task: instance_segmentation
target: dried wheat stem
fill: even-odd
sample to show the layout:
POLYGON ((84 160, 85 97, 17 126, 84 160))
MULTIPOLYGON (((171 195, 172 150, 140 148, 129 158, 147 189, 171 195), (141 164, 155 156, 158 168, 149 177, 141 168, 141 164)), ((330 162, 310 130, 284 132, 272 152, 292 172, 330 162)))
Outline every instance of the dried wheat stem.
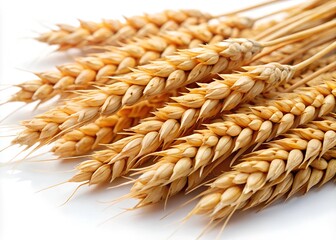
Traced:
POLYGON ((284 90, 286 91, 283 92, 290 92, 302 85, 308 82, 317 77, 321 74, 329 71, 336 68, 336 62, 333 62, 322 68, 310 75, 297 82, 290 87, 284 90))
POLYGON ((307 4, 308 5, 298 6, 296 7, 289 18, 284 21, 282 21, 275 25, 270 28, 263 31, 256 36, 255 37, 256 40, 267 39, 269 39, 267 40, 274 39, 276 33, 281 32, 283 35, 286 31, 294 29, 292 27, 293 25, 297 27, 298 26, 302 25, 303 23, 313 19, 315 19, 310 16, 313 14, 318 16, 321 15, 321 9, 323 14, 326 11, 325 6, 325 2, 317 1, 312 1, 307 4), (301 24, 296 24, 299 20, 301 24), (316 13, 316 9, 318 10, 316 13), (272 38, 270 37, 268 36, 272 36, 272 38))
POLYGON ((237 209, 250 206, 245 204, 255 205, 263 202, 270 203, 287 193, 289 197, 296 193, 305 185, 307 185, 307 191, 313 186, 320 182, 325 183, 335 176, 336 171, 334 158, 330 161, 331 165, 329 166, 328 161, 322 158, 324 154, 330 155, 330 153, 335 154, 336 136, 336 126, 334 118, 333 120, 327 120, 317 121, 302 128, 291 130, 288 137, 273 141, 268 144, 269 147, 249 154, 242 158, 242 162, 234 167, 232 171, 226 172, 215 180, 197 205, 190 214, 207 214, 213 219, 220 219, 228 217, 237 209), (273 186, 275 191, 271 193, 269 191, 273 186), (294 172, 297 172, 292 179, 294 172), (255 195, 260 198, 256 199, 255 195))
POLYGON ((312 34, 316 33, 332 29, 333 28, 335 28, 336 24, 336 20, 334 19, 328 22, 312 28, 292 34, 288 36, 282 37, 275 40, 271 40, 261 44, 265 47, 272 46, 283 43, 288 41, 289 42, 293 40, 294 38, 296 41, 299 40, 304 39, 308 37, 314 35, 312 34))
POLYGON ((265 41, 275 39, 286 34, 299 27, 301 27, 305 24, 312 22, 312 23, 316 22, 315 26, 320 24, 318 20, 321 18, 327 18, 336 14, 332 13, 335 12, 336 8, 336 4, 327 4, 326 6, 322 5, 321 7, 308 11, 308 13, 307 17, 301 18, 291 24, 272 34, 268 35, 262 39, 265 41))
POLYGON ((305 40, 303 45, 299 45, 301 46, 295 50, 298 50, 294 52, 289 52, 292 54, 286 54, 286 55, 283 59, 279 59, 279 63, 285 64, 290 62, 294 60, 298 61, 302 61, 302 60, 310 57, 316 53, 316 48, 320 50, 322 50, 318 48, 323 44, 328 44, 332 43, 329 41, 334 40, 335 36, 333 36, 332 31, 325 33, 321 36, 317 36, 314 38, 305 40), (301 55, 306 54, 306 52, 310 52, 307 54, 307 58, 301 55))
POLYGON ((311 52, 308 58, 310 57, 320 50, 319 48, 320 44, 325 43, 329 41, 334 39, 332 32, 334 31, 328 31, 318 36, 313 36, 304 40, 290 44, 284 43, 283 46, 277 44, 276 48, 270 48, 266 51, 264 51, 258 55, 254 58, 253 65, 258 65, 267 63, 272 62, 277 62, 283 64, 295 64, 296 62, 300 62, 306 58, 302 58, 302 54, 308 51, 311 52), (318 51, 315 49, 318 48, 318 51))
POLYGON ((218 18, 223 16, 227 16, 234 15, 245 12, 252 10, 275 3, 280 2, 277 0, 269 0, 267 1, 253 5, 246 7, 238 9, 239 10, 232 11, 228 13, 221 14, 219 15, 213 16, 213 18, 218 18))
POLYGON ((322 50, 315 54, 311 57, 310 58, 303 61, 299 63, 294 66, 295 69, 302 69, 306 67, 312 63, 313 62, 320 59, 322 57, 336 49, 336 41, 335 41, 322 50))
MULTIPOLYGON (((297 82, 301 81, 301 80, 306 78, 318 71, 322 68, 328 65, 336 60, 336 55, 332 55, 314 63, 303 71, 299 71, 299 75, 283 85, 278 87, 272 91, 269 92, 263 95, 266 97, 270 99, 274 99, 275 98, 281 93, 285 92, 287 88, 289 88, 297 82)), ((307 82, 302 86, 306 87, 310 87, 322 84, 327 81, 331 80, 336 79, 336 71, 334 70, 330 70, 330 71, 322 73, 307 82)), ((257 98, 256 101, 258 101, 257 98)))
MULTIPOLYGON (((334 30, 328 30, 324 31, 320 36, 315 36, 307 37, 301 40, 297 39, 293 42, 290 40, 289 42, 285 41, 274 46, 269 48, 263 49, 263 51, 259 54, 253 58, 253 63, 257 64, 261 64, 265 62, 268 63, 274 61, 282 63, 281 60, 285 58, 288 54, 289 53, 295 52, 299 49, 300 49, 307 44, 309 44, 313 41, 320 41, 316 39, 320 39, 323 36, 329 33, 330 37, 331 36, 335 35, 333 34, 334 30)), ((299 32, 297 36, 303 34, 304 32, 309 33, 310 30, 317 31, 319 31, 318 30, 320 26, 311 29, 305 31, 299 32)), ((286 40, 286 37, 284 37, 284 40, 286 40)), ((323 26, 320 27, 324 28, 323 26)), ((277 42, 277 40, 274 41, 277 42)), ((302 61, 302 59, 299 60, 302 61)), ((329 24, 328 22, 327 25, 329 24)))
POLYGON ((225 117, 225 121, 208 124, 206 130, 201 130, 196 133, 183 138, 184 142, 177 145, 165 151, 159 152, 156 154, 162 157, 158 162, 144 170, 143 174, 139 177, 131 194, 141 199, 141 205, 149 204, 145 199, 148 193, 152 193, 153 189, 159 187, 166 188, 167 197, 177 193, 187 185, 189 190, 193 187, 208 175, 217 166, 236 151, 244 152, 250 147, 256 144, 260 144, 285 132, 290 128, 306 123, 318 116, 322 116, 327 114, 335 108, 335 99, 334 94, 336 85, 332 82, 328 82, 330 85, 322 85, 311 88, 306 88, 292 96, 287 96, 293 99, 287 101, 286 96, 281 100, 268 102, 268 106, 251 107, 252 112, 248 113, 229 114, 225 117), (202 178, 198 177, 202 174, 202 178))
POLYGON ((74 27, 69 25, 63 24, 58 25, 59 30, 48 32, 41 35, 36 39, 42 42, 45 42, 51 45, 59 45, 59 50, 65 50, 71 48, 82 48, 89 45, 118 45, 122 42, 127 42, 128 39, 132 37, 143 37, 155 34, 161 31, 172 30, 176 30, 179 26, 200 24, 198 23, 206 22, 212 18, 212 15, 195 10, 167 10, 160 13, 152 14, 146 14, 142 16, 135 16, 125 19, 127 22, 122 22, 118 20, 105 20, 100 23, 85 21, 80 21, 80 27, 74 27))

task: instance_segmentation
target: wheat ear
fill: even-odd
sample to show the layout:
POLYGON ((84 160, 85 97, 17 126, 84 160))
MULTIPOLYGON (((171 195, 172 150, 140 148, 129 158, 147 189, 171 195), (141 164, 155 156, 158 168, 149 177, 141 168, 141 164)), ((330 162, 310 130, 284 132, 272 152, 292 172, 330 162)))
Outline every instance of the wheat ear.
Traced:
POLYGON ((98 118, 96 121, 73 130, 63 136, 55 142, 51 151, 61 158, 83 155, 97 148, 101 144, 107 144, 118 140, 123 137, 122 131, 136 125, 142 119, 150 116, 152 111, 161 106, 168 100, 168 95, 160 97, 160 101, 144 101, 130 107, 125 107, 112 116, 98 118))
MULTIPOLYGON (((80 21, 80 27, 76 27, 65 24, 58 24, 59 29, 42 34, 36 39, 42 42, 45 42, 51 45, 59 45, 59 50, 65 50, 71 48, 83 48, 90 45, 118 45, 133 37, 140 38, 147 36, 154 35, 160 32, 168 30, 175 30, 180 27, 192 25, 197 25, 201 23, 207 22, 212 19, 216 19, 225 16, 233 16, 237 14, 277 2, 277 0, 268 0, 268 1, 227 13, 218 15, 213 15, 195 10, 166 10, 162 12, 154 14, 145 14, 141 16, 136 16, 125 18, 125 23, 118 20, 104 20, 100 23, 85 21, 80 21)), ((285 11, 291 9, 291 8, 282 10, 285 11)))
MULTIPOLYGON (((203 87, 194 89, 189 93, 181 97, 173 98, 177 103, 169 104, 155 113, 155 116, 145 120, 140 124, 132 128, 134 134, 110 145, 111 150, 103 151, 104 159, 109 159, 108 163, 104 161, 105 164, 111 165, 111 169, 118 169, 117 173, 111 172, 111 181, 120 175, 126 174, 131 169, 139 165, 142 161, 137 159, 156 151, 162 146, 167 147, 173 141, 199 124, 201 120, 216 116, 221 111, 228 111, 235 107, 240 103, 251 99, 268 89, 279 83, 287 81, 293 74, 296 67, 285 66, 274 64, 270 64, 265 66, 254 67, 247 73, 227 75, 226 80, 210 83, 209 85, 203 84, 203 87)), ((201 167, 204 167, 211 156, 211 147, 206 148, 204 146, 200 151, 198 158, 202 158, 204 165, 196 164, 194 171, 201 167)), ((261 120, 258 116, 253 119, 253 116, 239 116, 242 118, 249 118, 250 122, 259 120, 258 131, 261 126, 261 120)), ((287 125, 280 123, 280 128, 277 134, 288 129, 287 125)), ((247 148, 239 142, 233 151, 247 148)), ((294 124, 289 117, 294 115, 288 114, 286 120, 285 124, 294 124)), ((290 102, 291 106, 286 107, 290 109, 296 107, 296 101, 290 102)), ((94 161, 99 161, 100 151, 94 157, 94 161)), ((250 136, 254 135, 252 130, 251 130, 250 136)), ((243 133, 246 135, 247 128, 243 133)), ((174 156, 172 161, 177 160, 174 156)), ((281 120, 281 116, 276 120, 281 120)), ((242 135, 241 138, 248 137, 242 135)), ((305 67, 306 64, 300 64, 305 67)), ((221 156, 217 156, 215 160, 221 156)))
POLYGON ((211 94, 211 89, 218 90, 217 86, 221 81, 215 83, 214 87, 206 88, 204 84, 202 88, 193 90, 189 93, 181 97, 173 98, 177 103, 168 104, 167 106, 158 110, 153 117, 146 119, 140 124, 132 128, 133 135, 116 142, 110 146, 111 150, 106 150, 102 152, 97 152, 93 159, 98 162, 101 154, 103 154, 105 158, 109 159, 109 163, 113 169, 123 168, 115 173, 112 171, 113 179, 120 174, 124 174, 140 163, 135 159, 154 152, 163 144, 167 145, 197 124, 196 120, 213 117, 221 110, 230 110, 233 104, 237 104, 240 102, 232 98, 228 99, 228 106, 224 105, 227 96, 240 90, 239 85, 232 87, 234 81, 239 82, 240 77, 244 81, 248 75, 252 81, 261 82, 262 86, 258 83, 256 88, 251 87, 251 94, 246 94, 248 99, 257 95, 262 91, 264 87, 263 82, 267 82, 268 80, 280 82, 286 80, 290 75, 290 73, 283 74, 283 71, 288 71, 287 68, 282 69, 277 65, 271 64, 264 66, 255 68, 247 74, 241 73, 242 77, 238 74, 228 75, 226 80, 222 81, 228 94, 217 93, 211 94), (273 73, 272 68, 280 69, 276 77, 272 74, 272 76, 266 74, 273 73), (219 96, 224 99, 224 104, 218 100, 219 96), (186 104, 181 104, 180 98, 186 104), (205 104, 207 98, 209 104, 205 104), (207 95, 211 95, 210 97, 206 98, 207 95), (202 97, 206 100, 201 99, 202 97))
POLYGON ((179 192, 187 185, 189 190, 198 184, 213 171, 213 169, 235 152, 240 150, 240 154, 253 145, 260 144, 285 132, 289 129, 306 123, 312 120, 318 116, 323 116, 331 112, 335 107, 335 97, 333 94, 336 86, 333 82, 329 82, 330 86, 325 84, 310 88, 305 88, 294 94, 287 100, 285 95, 283 100, 269 101, 266 106, 252 107, 250 113, 242 113, 230 114, 225 116, 225 121, 211 123, 207 125, 208 129, 200 130, 196 133, 180 139, 185 141, 165 151, 158 152, 157 155, 162 156, 155 164, 145 169, 138 171, 143 174, 136 181, 130 195, 140 199, 140 205, 146 205, 154 202, 148 202, 147 195, 152 195, 157 194, 156 199, 163 199, 179 192), (160 189, 158 193, 154 193, 154 189, 160 189), (160 192, 168 195, 160 196, 160 192))
POLYGON ((90 56, 76 59, 76 63, 65 64, 57 67, 59 71, 35 73, 41 79, 25 82, 15 86, 21 89, 9 101, 17 101, 30 102, 38 100, 42 102, 46 101, 58 94, 66 94, 67 90, 82 89, 87 88, 96 83, 100 84, 111 83, 110 77, 130 72, 131 68, 149 63, 151 61, 174 54, 179 49, 190 48, 195 47, 201 44, 218 42, 229 37, 239 37, 242 30, 250 27, 254 24, 251 19, 244 17, 234 17, 212 24, 204 24, 196 26, 188 26, 181 28, 177 31, 168 31, 162 32, 158 35, 142 39, 138 39, 121 47, 108 47, 106 52, 93 54, 90 56))
POLYGON ((64 24, 58 24, 59 29, 54 31, 48 32, 40 35, 37 40, 53 45, 59 45, 59 50, 65 50, 71 48, 82 48, 89 45, 117 45, 122 42, 126 42, 130 37, 143 37, 156 34, 161 31, 170 30, 175 30, 179 27, 185 25, 192 25, 206 22, 212 18, 212 15, 195 10, 167 10, 160 13, 152 14, 148 14, 141 16, 136 16, 124 19, 127 21, 123 22, 116 20, 105 20, 100 23, 85 21, 80 21, 80 27, 75 27, 64 24))
POLYGON ((222 219, 227 217, 231 217, 234 211, 240 208, 258 205, 264 202, 269 204, 287 193, 289 198, 296 193, 305 185, 307 186, 307 191, 313 186, 321 182, 323 184, 335 176, 336 173, 334 156, 329 162, 323 158, 324 153, 325 155, 335 154, 336 136, 336 126, 334 118, 333 120, 327 120, 317 121, 303 128, 294 129, 289 132, 288 137, 273 141, 268 144, 269 148, 263 149, 247 155, 243 158, 241 163, 232 168, 233 170, 225 173, 216 179, 210 186, 200 201, 192 211, 191 214, 207 214, 213 219, 222 219))
MULTIPOLYGON (((234 70, 248 62, 265 46, 270 46, 278 44, 284 41, 296 41, 325 30, 336 25, 336 21, 333 20, 317 27, 290 35, 279 39, 264 43, 258 43, 254 41, 246 39, 229 39, 215 44, 211 44, 196 48, 181 51, 179 54, 168 56, 163 60, 159 61, 155 61, 151 64, 141 66, 132 73, 126 74, 118 78, 121 81, 102 87, 97 90, 88 91, 81 96, 68 102, 65 106, 53 109, 44 114, 37 117, 52 124, 52 131, 48 131, 48 134, 42 134, 41 141, 47 141, 51 139, 62 130, 68 129, 82 124, 95 118, 100 114, 111 115, 126 105, 132 105, 144 98, 151 98, 159 93, 170 91, 182 86, 211 77, 211 74, 234 70)), ((304 61, 298 68, 308 65, 309 61, 304 61)), ((24 125, 29 129, 29 122, 24 125)), ((26 130, 31 133, 31 129, 26 130)))
MULTIPOLYGON (((205 47, 186 50, 178 54, 166 57, 166 60, 153 62, 153 63, 140 67, 133 73, 123 75, 123 81, 102 87, 97 90, 86 91, 84 95, 73 101, 69 101, 65 106, 53 109, 37 117, 38 119, 49 122, 53 127, 53 132, 48 131, 48 135, 40 134, 42 141, 53 137, 62 130, 67 129, 76 124, 92 120, 100 113, 107 115, 113 114, 126 105, 132 105, 145 97, 153 97, 164 90, 164 92, 168 92, 177 88, 205 78, 211 71, 218 72, 228 69, 236 69, 245 62, 250 61, 252 56, 261 50, 260 45, 249 40, 243 39, 233 39, 214 44, 203 46, 205 47)), ((27 131, 31 132, 31 127, 26 122, 27 131)))

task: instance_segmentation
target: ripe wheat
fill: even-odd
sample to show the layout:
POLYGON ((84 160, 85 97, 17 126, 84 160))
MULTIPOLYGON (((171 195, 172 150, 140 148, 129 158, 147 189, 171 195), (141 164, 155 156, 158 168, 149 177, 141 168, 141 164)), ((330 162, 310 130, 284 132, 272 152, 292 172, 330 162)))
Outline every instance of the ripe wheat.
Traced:
POLYGON ((87 88, 96 83, 100 84, 113 83, 110 79, 113 76, 127 73, 131 71, 131 68, 149 63, 151 61, 174 54, 179 49, 192 48, 204 43, 216 43, 230 37, 239 37, 242 30, 249 28, 253 25, 253 21, 245 17, 230 18, 225 21, 220 21, 214 24, 204 24, 196 26, 188 26, 181 28, 177 31, 168 31, 162 32, 157 36, 153 36, 142 39, 138 39, 122 47, 108 47, 107 52, 92 54, 88 57, 78 58, 75 63, 65 64, 57 67, 59 71, 35 73, 41 79, 29 81, 16 85, 20 89, 9 101, 17 101, 30 102, 38 100, 43 102, 48 100, 56 95, 63 94, 67 94, 66 90, 83 89, 87 88))
MULTIPOLYGON (((45 128, 41 126, 41 134, 35 131, 28 121, 23 125, 28 129, 23 130, 22 135, 31 134, 41 142, 46 142, 51 140, 61 131, 68 130, 75 126, 82 125, 86 122, 91 121, 100 114, 106 115, 110 115, 116 112, 124 106, 132 105, 146 98, 150 99, 159 93, 165 93, 186 85, 209 78, 216 73, 235 70, 241 66, 251 61, 253 57, 265 47, 275 45, 285 41, 294 41, 308 37, 313 34, 335 27, 336 21, 334 20, 313 28, 269 42, 261 43, 246 39, 230 39, 222 41, 218 43, 206 45, 198 48, 186 49, 175 55, 171 55, 162 60, 138 67, 134 72, 118 77, 120 81, 107 85, 96 90, 87 91, 80 96, 67 102, 64 106, 56 108, 36 117, 40 121, 46 122, 45 128)), ((13 141, 20 144, 19 137, 13 141)))
MULTIPOLYGON (((197 120, 210 118, 216 115, 222 110, 230 110, 234 107, 246 96, 247 100, 256 96, 264 89, 266 84, 270 81, 269 86, 274 84, 274 82, 281 82, 287 79, 290 75, 288 68, 281 69, 278 65, 271 64, 264 66, 255 68, 247 74, 235 74, 227 75, 224 80, 211 83, 200 88, 192 89, 191 92, 183 96, 172 98, 178 103, 171 103, 155 112, 155 116, 144 120, 138 125, 132 128, 133 135, 120 140, 109 146, 110 150, 103 151, 104 158, 103 162, 111 165, 111 169, 118 169, 122 166, 122 170, 118 170, 118 173, 123 174, 127 173, 130 169, 140 164, 136 159, 151 153, 156 152, 163 143, 166 147, 185 132, 187 132, 197 126, 197 120), (241 94, 240 99, 229 97, 231 93, 234 97, 235 93, 241 94), (246 81, 252 81, 248 89, 244 88, 246 81), (273 74, 275 68, 280 70, 277 74, 273 74), (234 81, 238 83, 242 82, 244 84, 234 84, 234 81), (246 76, 251 77, 246 80, 246 76), (105 159, 110 159, 107 163, 105 159), (225 92, 221 91, 220 86, 225 92), (273 73, 268 76, 267 73, 273 73)), ((99 161, 100 157, 100 153, 98 151, 93 160, 99 161)), ((112 171, 113 176, 118 176, 112 171)))
MULTIPOLYGON (((102 152, 103 160, 100 161, 100 151, 95 155, 93 161, 98 161, 102 162, 106 168, 110 165, 110 174, 105 175, 104 181, 112 181, 120 175, 124 175, 131 169, 138 166, 143 163, 144 158, 137 160, 140 158, 156 151, 161 147, 167 147, 173 141, 192 129, 204 119, 208 119, 215 116, 220 112, 231 110, 240 103, 251 99, 263 92, 289 79, 295 71, 296 67, 292 67, 273 63, 264 66, 250 67, 246 73, 224 75, 224 81, 215 81, 209 84, 202 84, 200 88, 192 89, 187 94, 173 99, 178 103, 169 104, 155 113, 155 116, 145 120, 140 124, 132 128, 133 133, 132 135, 114 143, 109 146, 110 149, 102 152), (113 169, 118 170, 115 174, 113 169)), ((233 152, 239 149, 245 150, 246 146, 251 139, 254 131, 247 127, 243 132, 233 152), (241 142, 241 138, 246 141, 246 145, 241 142)), ((276 120, 280 120, 284 121, 279 127, 277 135, 288 129, 293 123, 294 114, 288 114, 281 120, 282 115, 278 115, 276 120)), ((206 166, 211 157, 211 147, 206 148, 202 147, 198 156, 206 166)), ((254 120, 257 121, 256 130, 264 126, 259 116, 251 116, 239 116, 248 119, 249 123, 254 120)), ((296 102, 292 101, 290 106, 286 106, 289 110, 297 108, 296 102)), ((270 111, 276 115, 282 113, 275 106, 270 111), (274 108, 279 111, 274 113, 274 108)), ((325 107, 322 110, 322 114, 330 110, 325 107)), ((195 149, 190 148, 191 154, 196 154, 195 149)), ((262 142, 266 140, 260 137, 257 140, 262 142)), ((335 99, 328 99, 326 104, 334 104, 328 102, 335 99)), ((195 171, 204 165, 196 166, 195 171)), ((306 107, 303 103, 297 107, 306 107)), ((177 157, 173 157, 171 161, 175 161, 177 157)), ((268 118, 272 117, 267 115, 268 118)))
POLYGON ((25 145, 29 152, 26 158, 41 146, 54 143, 52 150, 58 157, 71 158, 86 157, 86 153, 95 150, 88 160, 83 161, 76 167, 77 173, 63 183, 74 183, 79 184, 70 199, 81 186, 108 183, 133 171, 137 178, 121 185, 133 183, 131 191, 120 199, 133 198, 139 200, 134 209, 165 200, 182 191, 190 192, 210 182, 210 188, 189 201, 201 200, 185 219, 197 214, 206 214, 210 216, 209 227, 216 221, 226 220, 223 229, 235 211, 258 207, 265 207, 284 196, 290 197, 302 190, 308 191, 316 185, 323 185, 336 176, 336 67, 335 56, 336 3, 331 0, 313 0, 253 18, 242 17, 237 14, 278 1, 268 0, 263 3, 220 16, 214 16, 197 11, 181 10, 132 17, 123 21, 106 20, 101 23, 81 21, 80 28, 61 24, 58 30, 41 35, 38 39, 52 45, 58 45, 60 51, 72 48, 90 50, 90 54, 77 59, 72 63, 59 66, 57 71, 36 73, 38 79, 17 85, 21 89, 9 101, 44 102, 57 95, 61 97, 58 106, 29 120, 22 122, 24 129, 11 143, 25 145), (155 160, 149 166, 137 168, 149 160, 155 160), (238 160, 238 165, 231 166, 238 160))
POLYGON ((131 107, 126 107, 122 109, 115 114, 107 117, 99 117, 96 121, 78 128, 67 133, 55 142, 51 151, 60 157, 68 157, 80 155, 83 155, 97 148, 101 144, 107 144, 118 140, 123 137, 122 131, 138 124, 140 120, 146 117, 149 117, 152 111, 158 107, 162 106, 168 99, 168 97, 160 99, 162 100, 154 102, 143 101, 131 107))
POLYGON ((285 95, 283 100, 269 101, 266 106, 252 106, 249 113, 239 113, 226 115, 224 121, 211 123, 207 125, 207 129, 197 131, 197 133, 182 138, 185 142, 179 144, 165 151, 158 152, 157 155, 161 156, 157 163, 139 172, 143 174, 136 181, 131 191, 130 195, 140 199, 141 206, 153 203, 149 201, 148 195, 155 195, 157 200, 160 200, 173 195, 181 191, 186 185, 190 189, 196 186, 206 177, 222 162, 235 152, 239 151, 236 157, 252 146, 260 144, 288 131, 288 129, 304 124, 319 116, 323 116, 335 109, 335 82, 329 82, 329 85, 324 84, 316 87, 302 89, 287 100, 285 95), (155 189, 159 189, 159 193, 155 189))
POLYGON ((22 132, 23 136, 27 133, 34 135, 39 134, 39 141, 47 141, 63 130, 71 128, 75 125, 82 124, 95 118, 100 114, 110 115, 116 112, 124 106, 132 105, 144 98, 152 98, 160 93, 174 90, 180 87, 206 78, 211 72, 215 73, 230 70, 236 69, 241 65, 251 60, 254 55, 259 52, 261 48, 260 44, 244 39, 232 39, 215 44, 207 45, 200 48, 195 48, 183 51, 176 55, 167 56, 165 60, 155 62, 140 67, 132 73, 126 74, 120 77, 122 81, 107 85, 96 90, 91 90, 86 92, 77 98, 67 102, 64 106, 56 108, 36 117, 31 123, 25 121, 24 126, 28 128, 22 132), (40 129, 40 133, 34 133, 34 120, 43 121, 47 124, 40 129))
POLYGON ((286 194, 290 197, 306 185, 306 192, 315 185, 319 183, 323 184, 335 176, 336 170, 335 152, 336 138, 336 128, 335 119, 312 122, 305 127, 291 130, 287 136, 273 141, 269 143, 267 148, 248 154, 242 158, 241 163, 232 168, 233 170, 225 173, 216 179, 190 214, 206 214, 210 216, 212 220, 225 218, 230 216, 236 210, 244 207, 248 208, 265 202, 269 204, 286 194), (324 154, 326 154, 328 160, 324 159, 324 154))
POLYGON ((142 37, 156 34, 161 31, 170 30, 174 30, 183 25, 195 25, 206 22, 212 18, 212 15, 195 10, 181 10, 177 11, 171 10, 167 10, 160 13, 152 14, 148 14, 141 16, 135 16, 124 19, 127 21, 123 22, 116 20, 105 20, 100 23, 85 21, 80 21, 80 27, 75 27, 64 24, 58 24, 59 30, 48 32, 40 35, 37 39, 42 42, 45 42, 51 45, 59 45, 59 50, 65 50, 71 48, 82 48, 88 45, 118 45, 122 42, 126 42, 133 37, 142 37))

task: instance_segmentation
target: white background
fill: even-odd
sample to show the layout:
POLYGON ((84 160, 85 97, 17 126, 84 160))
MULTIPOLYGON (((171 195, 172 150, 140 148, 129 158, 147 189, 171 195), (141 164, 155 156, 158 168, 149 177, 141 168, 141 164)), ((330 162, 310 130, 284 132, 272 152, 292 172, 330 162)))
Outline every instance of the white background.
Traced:
MULTIPOLYGON (((0 167, 0 240, 33 239, 37 240, 50 239, 166 239, 179 227, 178 222, 191 209, 192 205, 182 209, 163 220, 159 219, 177 207, 188 198, 182 195, 169 200, 167 209, 164 213, 161 205, 127 213, 114 218, 106 222, 107 219, 123 211, 122 208, 130 207, 136 202, 132 200, 110 206, 106 203, 127 193, 128 187, 107 190, 83 187, 74 198, 64 206, 60 206, 77 186, 68 184, 37 193, 38 190, 63 181, 70 177, 73 173, 69 172, 77 162, 40 162, 22 163, 11 167, 5 166, 0 167)), ((242 7, 252 3, 252 1, 187 1, 179 0, 159 1, 155 0, 133 1, 129 0, 115 1, 108 0, 78 1, 60 0, 56 1, 22 0, 0 0, 0 75, 1 89, 6 87, 2 84, 11 84, 35 78, 31 71, 48 70, 58 64, 71 61, 76 52, 66 53, 52 53, 53 48, 37 42, 32 39, 39 32, 45 31, 56 23, 66 23, 77 24, 76 19, 97 20, 104 18, 117 18, 145 12, 156 12, 164 9, 193 8, 214 13, 221 13, 242 7)), ((312 191, 304 197, 296 197, 284 203, 278 203, 261 212, 251 212, 240 214, 233 218, 222 235, 222 239, 321 239, 328 240, 335 239, 336 231, 336 189, 333 182, 321 189, 312 191)), ((195 239, 207 222, 206 218, 196 217, 189 221, 173 235, 170 239, 195 239)), ((32 106, 28 106, 6 121, 5 124, 17 124, 19 120, 33 117, 32 106)), ((1 153, 0 162, 3 163, 11 159, 20 149, 15 146, 1 153)), ((1 148, 9 144, 10 138, 2 137, 16 133, 12 130, 0 128, 1 148)), ((0 107, 0 119, 21 104, 10 104, 0 107)), ((212 240, 220 229, 217 228, 202 238, 212 240)), ((0 97, 3 101, 12 90, 0 91, 0 97)), ((49 106, 44 104, 39 111, 46 110, 49 106)), ((43 155, 44 160, 53 156, 43 155)))

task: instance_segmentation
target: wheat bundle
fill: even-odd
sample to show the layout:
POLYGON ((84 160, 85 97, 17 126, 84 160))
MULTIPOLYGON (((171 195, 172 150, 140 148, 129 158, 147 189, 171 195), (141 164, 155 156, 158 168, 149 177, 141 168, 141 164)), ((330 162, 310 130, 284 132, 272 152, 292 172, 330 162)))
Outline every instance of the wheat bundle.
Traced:
POLYGON ((290 197, 302 190, 308 191, 315 186, 322 186, 336 176, 336 69, 335 56, 336 3, 331 0, 312 0, 262 15, 249 17, 247 11, 276 2, 272 0, 266 2, 225 14, 213 15, 194 10, 167 10, 157 14, 146 14, 120 20, 105 20, 100 23, 80 20, 80 27, 60 24, 59 29, 41 35, 38 39, 51 45, 58 45, 60 51, 72 48, 92 51, 83 51, 84 56, 77 59, 72 63, 57 66, 57 71, 35 73, 39 79, 15 85, 21 89, 8 101, 35 102, 43 103, 56 96, 61 97, 57 105, 31 119, 22 122, 23 128, 10 144, 25 145, 26 159, 42 146, 53 144, 52 152, 60 159, 78 159, 77 172, 64 183, 76 183, 77 189, 85 185, 103 185, 121 177, 129 179, 126 174, 132 173, 132 179, 120 185, 134 184, 128 193, 120 199, 133 198, 139 200, 134 209, 160 202, 184 191, 188 193, 208 183, 210 187, 190 201, 199 200, 186 219, 196 214, 206 214, 211 218, 207 227, 225 220, 224 226, 236 211, 259 207, 265 207, 284 196, 290 197))

